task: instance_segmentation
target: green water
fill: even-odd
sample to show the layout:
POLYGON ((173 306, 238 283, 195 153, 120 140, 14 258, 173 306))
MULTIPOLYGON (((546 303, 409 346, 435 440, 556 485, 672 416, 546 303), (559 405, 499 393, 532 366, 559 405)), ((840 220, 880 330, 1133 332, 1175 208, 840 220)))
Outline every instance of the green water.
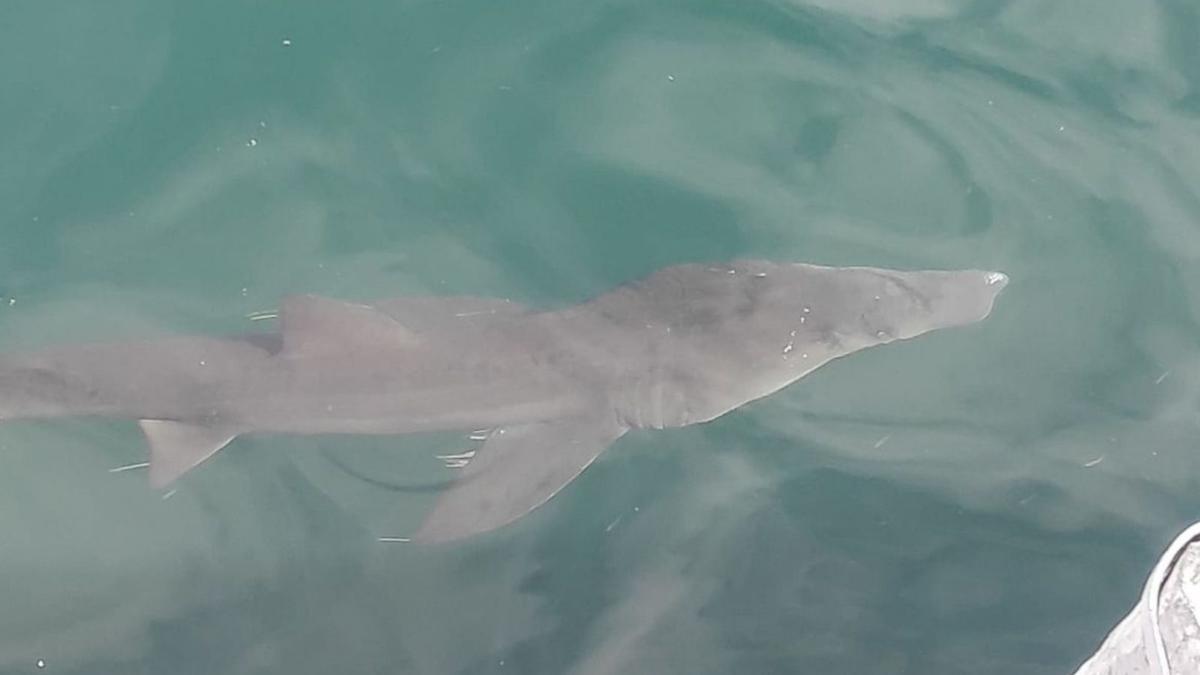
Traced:
POLYGON ((138 473, 107 470, 144 459, 142 439, 129 422, 11 423, 0 432, 0 673, 323 673, 1070 673, 1130 606, 1162 545, 1200 514, 1200 266, 1200 12, 1190 0, 1144 2, 959 0, 599 1, 212 2, 11 0, 0 4, 0 335, 3 350, 168 332, 236 332, 288 292, 364 299, 430 292, 504 296, 537 305, 573 302, 671 263, 753 257, 873 266, 1004 269, 1014 279, 986 323, 857 354, 707 426, 626 436, 548 506, 505 531, 436 550, 376 541, 411 531, 447 474, 431 455, 461 448, 462 438, 241 438, 163 500, 138 473))

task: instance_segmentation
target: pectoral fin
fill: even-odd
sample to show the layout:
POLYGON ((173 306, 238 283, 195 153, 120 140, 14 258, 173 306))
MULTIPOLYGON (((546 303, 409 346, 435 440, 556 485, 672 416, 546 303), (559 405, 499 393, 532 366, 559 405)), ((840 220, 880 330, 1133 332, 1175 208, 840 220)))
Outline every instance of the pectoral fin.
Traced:
POLYGON ((453 540, 499 528, 523 516, 547 501, 578 475, 609 445, 628 429, 611 420, 573 418, 548 422, 500 429, 494 432, 465 467, 454 484, 442 494, 414 537, 415 541, 430 543, 453 540))
POLYGON ((163 488, 214 454, 230 442, 237 434, 225 429, 165 420, 151 420, 145 419, 138 422, 148 442, 150 455, 149 479, 153 488, 163 488))

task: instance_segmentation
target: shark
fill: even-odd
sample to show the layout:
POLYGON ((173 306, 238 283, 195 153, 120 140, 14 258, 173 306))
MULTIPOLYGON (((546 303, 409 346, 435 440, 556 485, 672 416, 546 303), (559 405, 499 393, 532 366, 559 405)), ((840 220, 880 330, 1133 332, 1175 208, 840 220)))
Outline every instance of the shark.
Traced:
POLYGON ((97 416, 137 420, 149 446, 149 481, 163 489, 244 434, 397 434, 473 429, 476 449, 446 458, 457 473, 426 514, 411 540, 430 543, 451 541, 502 528, 542 505, 583 472, 608 447, 630 430, 682 427, 707 422, 790 385, 830 361, 870 347, 910 339, 938 329, 971 324, 985 319, 1009 278, 1001 272, 981 270, 899 270, 742 259, 722 264, 688 263, 665 268, 573 306, 538 310, 502 298, 415 296, 360 303, 313 295, 292 295, 280 301, 277 330, 226 336, 168 336, 132 341, 54 346, 0 356, 0 421, 97 416))

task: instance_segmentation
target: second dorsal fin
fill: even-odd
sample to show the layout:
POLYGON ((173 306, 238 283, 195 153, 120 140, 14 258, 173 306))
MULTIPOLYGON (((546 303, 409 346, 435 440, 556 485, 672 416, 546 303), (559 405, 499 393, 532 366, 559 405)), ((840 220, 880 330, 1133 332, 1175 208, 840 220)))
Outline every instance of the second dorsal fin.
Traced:
POLYGON ((314 295, 297 295, 284 298, 279 313, 280 326, 284 354, 309 356, 368 348, 410 346, 417 343, 418 338, 397 320, 373 307, 314 295))

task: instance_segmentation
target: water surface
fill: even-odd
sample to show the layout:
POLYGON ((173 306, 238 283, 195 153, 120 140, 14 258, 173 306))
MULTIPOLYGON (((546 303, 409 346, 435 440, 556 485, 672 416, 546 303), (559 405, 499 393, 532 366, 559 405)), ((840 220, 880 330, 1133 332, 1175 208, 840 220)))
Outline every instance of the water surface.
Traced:
POLYGON ((359 299, 428 293, 495 295, 542 306, 574 302, 671 263, 753 257, 870 266, 1003 269, 1014 279, 987 322, 857 354, 707 426, 626 436, 551 505, 509 529, 453 547, 425 549, 376 541, 411 531, 447 474, 432 455, 461 448, 459 436, 241 438, 164 500, 136 473, 107 470, 144 459, 137 428, 126 422, 13 423, 0 428, 0 671, 76 673, 1015 673, 1071 673, 1133 602, 1161 546, 1200 514, 1200 332, 1200 12, 1192 3, 1004 0, 495 2, 444 0, 342 4, 274 1, 49 3, 18 0, 0 8, 0 348, 176 332, 217 333, 259 327, 245 317, 296 291, 359 299))

